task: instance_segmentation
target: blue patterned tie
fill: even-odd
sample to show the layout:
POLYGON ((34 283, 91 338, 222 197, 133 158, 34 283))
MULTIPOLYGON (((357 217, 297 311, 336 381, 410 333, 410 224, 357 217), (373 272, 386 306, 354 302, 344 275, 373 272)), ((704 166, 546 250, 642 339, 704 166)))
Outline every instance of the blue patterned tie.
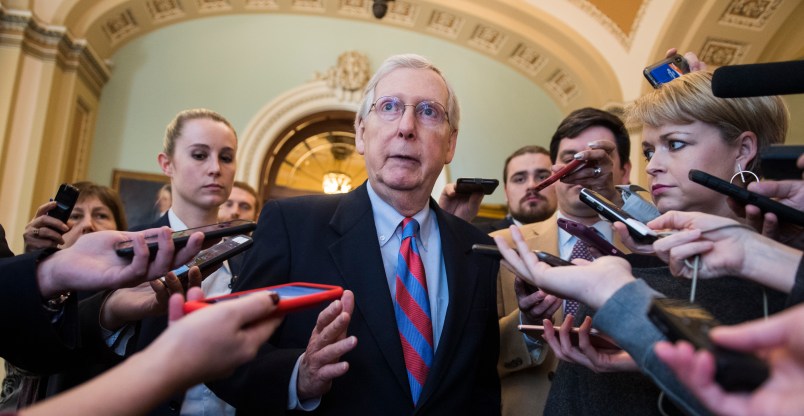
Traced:
POLYGON ((396 293, 394 305, 396 318, 413 401, 417 403, 433 360, 434 352, 433 334, 429 300, 424 267, 421 259, 416 241, 419 229, 419 222, 407 216, 402 222, 402 238, 396 271, 396 293))

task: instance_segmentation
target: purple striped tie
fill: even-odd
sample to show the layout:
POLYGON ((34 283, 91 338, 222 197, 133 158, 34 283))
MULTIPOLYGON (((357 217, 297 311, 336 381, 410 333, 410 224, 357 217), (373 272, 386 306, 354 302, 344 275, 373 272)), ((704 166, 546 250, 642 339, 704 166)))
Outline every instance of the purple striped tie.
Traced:
POLYGON ((415 237, 419 230, 419 222, 407 216, 402 222, 402 238, 396 271, 396 295, 394 304, 396 319, 413 400, 416 405, 433 361, 434 343, 429 300, 424 267, 419 252, 415 237))
MULTIPOLYGON (((583 240, 578 239, 573 248, 570 255, 570 260, 579 258, 591 261, 595 260, 588 246, 583 240)), ((564 315, 571 314, 575 317, 580 304, 578 301, 566 298, 564 308, 564 315)))

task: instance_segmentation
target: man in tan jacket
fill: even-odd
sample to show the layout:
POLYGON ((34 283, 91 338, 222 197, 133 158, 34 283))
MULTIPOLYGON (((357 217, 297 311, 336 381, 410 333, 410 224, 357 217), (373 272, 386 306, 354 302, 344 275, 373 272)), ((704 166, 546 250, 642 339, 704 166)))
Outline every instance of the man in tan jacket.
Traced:
MULTIPOLYGON (((581 187, 591 188, 621 205, 621 198, 613 185, 628 184, 630 140, 622 122, 612 114, 591 108, 586 108, 573 112, 561 122, 551 141, 550 156, 554 171, 559 169, 577 154, 589 163, 569 177, 542 190, 542 194, 556 193, 559 209, 553 216, 541 222, 524 225, 520 228, 530 248, 543 251, 568 259, 578 239, 557 227, 557 219, 561 217, 592 227, 622 250, 626 250, 615 236, 610 224, 598 217, 596 212, 577 199, 581 187)), ((527 337, 516 328, 520 324, 542 324, 542 319, 552 316, 555 322, 561 321, 563 300, 528 286, 502 266, 498 278, 497 308, 500 319, 500 356, 498 362, 498 373, 501 379, 503 415, 541 415, 550 389, 550 381, 558 360, 541 340, 527 337)), ((510 230, 499 230, 489 235, 502 235, 511 245, 510 230)))

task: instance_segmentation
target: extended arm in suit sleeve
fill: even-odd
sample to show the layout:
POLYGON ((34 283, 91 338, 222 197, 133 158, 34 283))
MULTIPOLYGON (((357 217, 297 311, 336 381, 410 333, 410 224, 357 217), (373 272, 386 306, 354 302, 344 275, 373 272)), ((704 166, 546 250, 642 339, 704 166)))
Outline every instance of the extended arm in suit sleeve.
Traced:
POLYGON ((515 275, 500 265, 497 281, 497 308, 499 320, 500 342, 500 353, 497 366, 499 376, 504 377, 511 373, 540 365, 546 357, 545 351, 541 349, 532 354, 529 350, 522 332, 518 331, 518 326, 521 322, 518 304, 509 300, 504 294, 508 293, 513 294, 513 288, 515 275))
POLYGON ((656 355, 654 351, 654 346, 656 342, 667 339, 653 324, 647 316, 650 303, 654 297, 665 297, 652 289, 642 279, 637 279, 618 290, 597 312, 594 317, 594 327, 604 332, 613 338, 622 348, 628 352, 639 366, 642 372, 653 380, 673 401, 681 406, 687 413, 701 415, 710 414, 677 379, 672 372, 656 355))

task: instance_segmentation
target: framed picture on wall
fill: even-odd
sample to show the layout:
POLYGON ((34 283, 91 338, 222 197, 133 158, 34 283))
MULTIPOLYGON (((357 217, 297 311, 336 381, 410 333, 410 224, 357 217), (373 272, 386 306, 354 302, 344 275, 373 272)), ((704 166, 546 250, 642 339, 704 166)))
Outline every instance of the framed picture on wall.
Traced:
POLYGON ((161 214, 157 207, 158 193, 163 186, 169 183, 169 177, 162 174, 158 174, 128 171, 114 169, 113 173, 112 186, 119 194, 125 209, 126 217, 129 227, 151 224, 158 219, 161 214))

